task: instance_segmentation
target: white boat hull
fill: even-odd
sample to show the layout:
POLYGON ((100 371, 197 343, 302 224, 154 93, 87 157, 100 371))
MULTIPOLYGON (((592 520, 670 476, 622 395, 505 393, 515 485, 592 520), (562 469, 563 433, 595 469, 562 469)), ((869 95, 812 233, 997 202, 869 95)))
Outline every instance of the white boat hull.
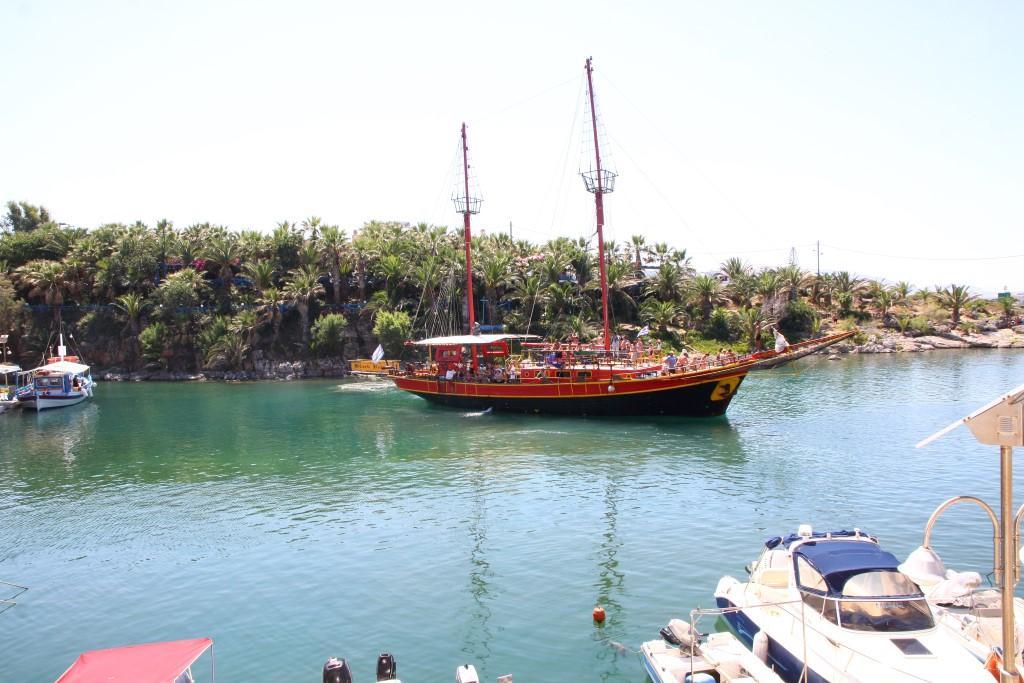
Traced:
POLYGON ((820 623, 803 623, 807 616, 797 596, 772 589, 765 590, 754 582, 743 583, 727 575, 720 582, 715 595, 719 608, 737 610, 727 614, 726 619, 742 641, 750 647, 753 634, 763 630, 768 638, 769 662, 785 681, 795 682, 805 680, 811 683, 841 683, 871 681, 885 681, 889 683, 919 683, 923 681, 946 681, 991 683, 992 678, 980 662, 948 636, 944 629, 934 627, 930 630, 895 634, 890 637, 912 638, 921 642, 932 655, 906 657, 890 642, 890 638, 870 633, 846 632, 839 629, 828 629, 820 623))
POLYGON ((641 653, 646 673, 653 683, 683 683, 688 680, 701 681, 699 674, 708 674, 721 683, 782 683, 782 679, 752 653, 731 633, 712 633, 692 656, 689 648, 670 645, 663 640, 648 641, 641 645, 641 653))

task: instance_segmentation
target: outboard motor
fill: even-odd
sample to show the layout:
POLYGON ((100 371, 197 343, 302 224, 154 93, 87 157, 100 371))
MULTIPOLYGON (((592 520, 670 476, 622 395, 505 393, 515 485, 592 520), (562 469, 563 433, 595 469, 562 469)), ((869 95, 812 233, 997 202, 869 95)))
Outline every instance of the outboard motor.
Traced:
POLYGON ((480 679, 474 666, 469 664, 465 664, 457 668, 455 679, 456 683, 480 683, 480 679))
POLYGON ((397 678, 397 665, 394 657, 390 654, 385 652, 380 654, 377 661, 376 678, 377 682, 393 680, 397 678))
POLYGON ((352 683, 352 675, 349 667, 345 659, 338 660, 336 657, 330 657, 325 664, 323 668, 323 683, 352 683))

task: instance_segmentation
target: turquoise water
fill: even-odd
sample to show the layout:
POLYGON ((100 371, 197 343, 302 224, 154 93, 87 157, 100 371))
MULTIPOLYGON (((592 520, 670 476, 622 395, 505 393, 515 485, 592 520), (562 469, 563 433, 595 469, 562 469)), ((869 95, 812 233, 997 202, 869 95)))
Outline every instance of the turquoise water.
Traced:
MULTIPOLYGON (((376 653, 393 651, 405 682, 452 680, 457 664, 474 663, 486 681, 511 672, 517 681, 645 681, 635 649, 671 618, 713 603, 712 592, 722 573, 740 574, 765 536, 795 530, 797 524, 868 529, 901 558, 918 545, 927 515, 948 496, 970 493, 998 500, 998 453, 975 444, 964 429, 922 451, 912 447, 921 438, 1024 380, 1024 354, 1009 350, 805 360, 795 366, 748 377, 725 419, 575 419, 473 414, 433 407, 380 383, 100 384, 91 403, 50 413, 0 416, 0 578, 32 587, 0 618, 0 681, 53 681, 83 649, 207 635, 214 638, 218 681, 314 682, 328 655, 347 656, 359 681, 372 681, 376 653), (608 623, 596 629, 589 614, 597 601, 608 607, 608 623)), ((987 571, 991 568, 990 532, 980 510, 954 508, 942 518, 934 542, 950 566, 987 571)), ((1024 461, 1015 480, 1024 499, 1024 461)))

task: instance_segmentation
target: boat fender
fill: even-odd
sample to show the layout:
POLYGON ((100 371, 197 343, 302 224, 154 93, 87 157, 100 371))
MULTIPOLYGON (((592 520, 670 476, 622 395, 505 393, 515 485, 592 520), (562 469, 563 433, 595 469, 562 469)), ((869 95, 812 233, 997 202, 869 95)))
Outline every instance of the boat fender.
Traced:
POLYGON ((754 635, 752 643, 752 652, 758 659, 767 664, 768 660, 769 639, 766 633, 762 629, 754 635))
POLYGON ((465 664, 457 668, 455 679, 456 683, 480 683, 480 679, 474 666, 469 664, 465 664))
POLYGON ((607 392, 610 393, 614 393, 615 389, 614 385, 610 383, 607 387, 607 392))
POLYGON ((397 676, 397 665, 394 657, 389 653, 384 652, 379 655, 377 662, 376 677, 377 682, 394 680, 397 676))
POLYGON ((345 659, 338 660, 336 657, 330 657, 325 664, 323 668, 323 683, 352 683, 352 677, 350 669, 345 659))

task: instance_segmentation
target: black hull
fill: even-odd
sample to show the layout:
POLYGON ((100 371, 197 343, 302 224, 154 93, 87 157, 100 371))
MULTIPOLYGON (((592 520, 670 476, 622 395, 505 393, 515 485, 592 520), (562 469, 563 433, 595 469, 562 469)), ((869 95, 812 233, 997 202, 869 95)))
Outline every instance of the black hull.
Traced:
POLYGON ((520 397, 477 396, 409 391, 420 397, 439 405, 467 410, 488 410, 528 414, 537 414, 603 416, 655 416, 660 415, 694 417, 713 417, 723 415, 743 380, 739 377, 731 394, 724 398, 712 398, 718 386, 718 380, 664 390, 615 394, 587 397, 520 397))

